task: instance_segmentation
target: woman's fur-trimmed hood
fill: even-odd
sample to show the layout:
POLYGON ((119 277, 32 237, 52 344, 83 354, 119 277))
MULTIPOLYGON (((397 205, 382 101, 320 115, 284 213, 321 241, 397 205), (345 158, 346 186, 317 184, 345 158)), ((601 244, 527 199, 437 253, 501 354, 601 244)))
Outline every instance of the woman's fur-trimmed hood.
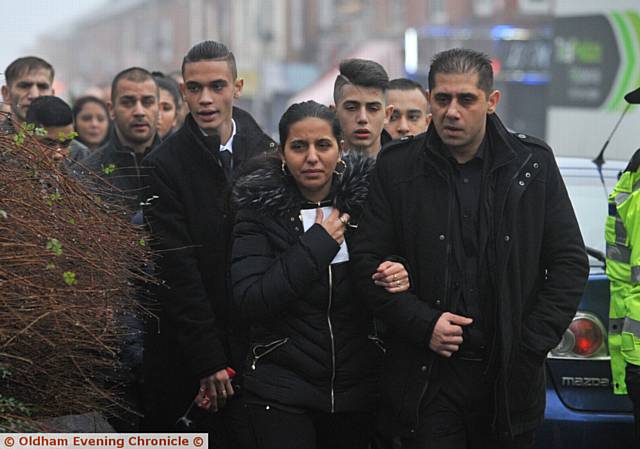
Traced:
MULTIPOLYGON (((244 175, 240 176, 234 185, 232 193, 232 200, 236 209, 248 208, 256 210, 261 213, 274 216, 282 215, 292 210, 300 209, 303 204, 307 202, 300 193, 292 176, 284 173, 281 168, 281 159, 277 157, 268 157, 258 162, 258 166, 244 175)), ((346 212, 353 216, 360 212, 368 194, 369 186, 369 174, 376 160, 359 153, 352 152, 342 157, 346 165, 343 175, 334 175, 330 197, 334 198, 334 205, 342 212, 346 212)))

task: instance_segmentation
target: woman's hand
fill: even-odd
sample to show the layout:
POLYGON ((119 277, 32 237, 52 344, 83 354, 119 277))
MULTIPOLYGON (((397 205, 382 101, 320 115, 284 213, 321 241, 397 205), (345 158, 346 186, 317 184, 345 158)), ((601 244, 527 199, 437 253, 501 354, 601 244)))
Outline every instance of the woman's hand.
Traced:
POLYGON ((344 240, 344 233, 346 225, 350 217, 350 215, 346 213, 342 215, 338 209, 334 209, 325 221, 322 210, 323 209, 319 208, 316 211, 316 218, 315 223, 320 224, 335 241, 340 245, 344 240))
POLYGON ((372 276, 374 283, 379 286, 384 287, 389 293, 396 293, 403 292, 409 289, 410 285, 409 276, 407 271, 403 265, 399 262, 385 261, 380 264, 375 272, 372 276))

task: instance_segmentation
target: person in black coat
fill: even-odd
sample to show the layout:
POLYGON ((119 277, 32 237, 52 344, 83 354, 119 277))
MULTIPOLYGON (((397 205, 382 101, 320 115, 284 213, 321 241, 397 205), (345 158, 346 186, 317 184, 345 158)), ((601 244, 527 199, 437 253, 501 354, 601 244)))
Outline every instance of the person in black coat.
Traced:
POLYGON ((149 71, 138 67, 131 67, 120 72, 113 78, 111 100, 108 105, 113 123, 107 142, 90 153, 79 164, 93 174, 85 177, 97 187, 104 198, 122 205, 134 213, 141 209, 141 204, 146 197, 144 176, 141 163, 143 159, 160 141, 157 135, 158 107, 158 85, 149 71), (105 181, 106 185, 96 181, 92 176, 97 176, 105 181))
POLYGON ((426 134, 389 144, 380 154, 372 179, 369 199, 351 252, 353 273, 372 312, 388 325, 388 349, 382 372, 382 396, 379 423, 382 447, 423 448, 469 448, 532 447, 536 428, 542 422, 545 405, 544 361, 547 353, 557 345, 575 313, 588 275, 588 262, 581 234, 565 187, 551 150, 544 142, 529 136, 509 133, 494 112, 501 94, 492 88, 492 69, 488 57, 470 50, 455 49, 435 55, 429 77, 429 99, 434 120, 426 134), (386 253, 405 257, 412 284, 412 290, 393 296, 367 282, 386 253))
MULTIPOLYGON (((257 446, 261 449, 367 448, 377 395, 378 362, 383 350, 372 319, 351 285, 348 273, 349 240, 357 230, 357 218, 368 192, 368 174, 375 160, 353 153, 344 159, 340 158, 338 122, 330 108, 311 101, 291 105, 280 120, 281 158, 262 159, 256 169, 237 180, 233 192, 234 204, 239 208, 234 228, 231 272, 235 304, 250 324, 250 345, 244 377, 244 398, 257 446)), ((408 289, 408 274, 400 262, 385 261, 373 279, 393 293, 408 289)))
POLYGON ((233 106, 233 101, 240 93, 243 81, 237 77, 233 55, 222 43, 206 41, 194 46, 186 55, 183 64, 184 84, 182 88, 190 110, 182 127, 143 160, 149 184, 149 196, 144 211, 153 238, 152 245, 158 250, 157 271, 162 284, 156 292, 160 307, 158 322, 153 321, 145 337, 145 373, 150 390, 143 427, 145 431, 164 432, 173 430, 177 420, 190 409, 186 422, 194 421, 194 430, 212 431, 215 437, 209 442, 216 447, 250 448, 243 426, 239 401, 229 400, 234 393, 229 367, 238 373, 235 380, 239 382, 246 349, 241 325, 234 325, 228 281, 228 269, 232 215, 229 205, 229 193, 232 177, 250 157, 275 150, 275 144, 248 113, 233 106), (204 408, 216 413, 199 413, 204 408), (198 407, 192 406, 195 394, 198 407))
MULTIPOLYGON (((120 208, 123 214, 130 214, 131 222, 135 225, 142 225, 142 203, 146 197, 142 159, 160 142, 157 135, 158 103, 158 87, 150 72, 140 67, 130 67, 118 73, 112 80, 111 99, 107 106, 114 122, 105 144, 89 153, 74 166, 74 173, 82 179, 89 189, 100 195, 108 206, 114 205, 120 208)), ((138 430, 139 417, 137 412, 141 409, 143 348, 144 308, 148 294, 146 285, 138 285, 137 297, 143 307, 122 317, 127 327, 127 334, 123 336, 120 358, 127 369, 120 375, 124 376, 124 398, 131 409, 136 411, 111 420, 116 430, 124 432, 134 432, 138 430)))

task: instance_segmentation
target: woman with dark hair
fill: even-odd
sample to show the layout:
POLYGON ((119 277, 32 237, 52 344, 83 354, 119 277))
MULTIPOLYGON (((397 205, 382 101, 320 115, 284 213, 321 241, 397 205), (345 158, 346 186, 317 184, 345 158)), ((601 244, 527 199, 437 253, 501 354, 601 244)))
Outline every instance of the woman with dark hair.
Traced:
POLYGON ((82 144, 90 151, 95 150, 107 141, 110 121, 107 106, 105 102, 94 96, 85 96, 77 99, 74 104, 72 109, 74 126, 77 134, 76 140, 82 144))
POLYGON ((152 72, 159 89, 159 109, 158 132, 160 139, 164 140, 168 136, 176 129, 178 121, 178 114, 181 107, 182 99, 177 82, 171 78, 166 76, 159 72, 152 72))
MULTIPOLYGON (((261 449, 367 448, 369 442, 377 397, 378 363, 384 349, 373 322, 351 285, 348 273, 349 240, 357 228, 357 219, 368 192, 368 175, 374 160, 357 154, 341 159, 339 125, 331 109, 312 101, 292 105, 280 120, 280 157, 263 158, 253 170, 239 177, 233 189, 233 200, 238 209, 234 231, 231 272, 235 305, 250 327, 250 347, 244 374, 244 398, 257 446, 261 449)), ((402 264, 385 260, 371 280, 391 292, 405 291, 409 286, 408 274, 402 264)))

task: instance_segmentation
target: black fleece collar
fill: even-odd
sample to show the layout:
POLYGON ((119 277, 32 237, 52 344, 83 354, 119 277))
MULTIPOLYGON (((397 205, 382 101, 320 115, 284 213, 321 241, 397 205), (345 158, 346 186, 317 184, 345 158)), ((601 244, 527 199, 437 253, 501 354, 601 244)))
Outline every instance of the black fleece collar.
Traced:
MULTIPOLYGON (((267 215, 277 216, 285 214, 290 211, 301 209, 307 201, 301 195, 292 176, 282 171, 280 157, 268 157, 254 170, 240 177, 236 182, 233 189, 232 198, 236 207, 253 209, 267 215)), ((333 205, 343 212, 347 212, 352 215, 359 213, 367 197, 369 184, 369 173, 376 160, 357 153, 351 153, 345 157, 346 167, 342 175, 334 175, 329 205, 333 205)))

